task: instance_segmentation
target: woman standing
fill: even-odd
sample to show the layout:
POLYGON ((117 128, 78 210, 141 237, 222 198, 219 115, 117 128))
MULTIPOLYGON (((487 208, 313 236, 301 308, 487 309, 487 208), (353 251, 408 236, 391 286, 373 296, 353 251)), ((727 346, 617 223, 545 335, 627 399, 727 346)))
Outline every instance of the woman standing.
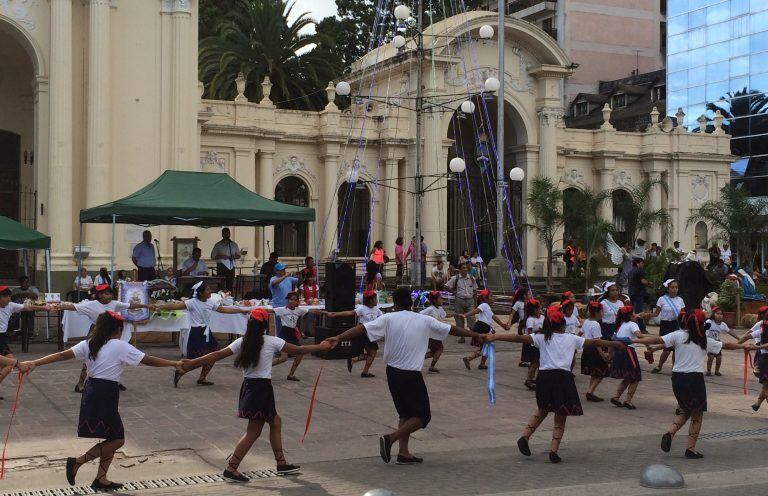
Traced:
MULTIPOLYGON (((659 298, 656 303, 656 307, 653 312, 646 312, 639 315, 643 318, 651 318, 660 317, 660 325, 659 332, 660 336, 664 336, 680 329, 679 317, 681 312, 685 307, 685 303, 683 299, 678 296, 679 288, 678 280, 672 279, 668 279, 663 283, 666 293, 659 298)), ((662 370, 663 365, 673 350, 672 348, 666 348, 662 354, 657 365, 651 372, 658 373, 662 370)), ((652 352, 658 349, 651 348, 652 352)))
POLYGON ((384 265, 388 259, 384 246, 383 241, 379 240, 375 242, 369 258, 378 266, 378 271, 383 277, 384 265))
MULTIPOLYGON (((632 401, 642 377, 637 354, 633 347, 629 346, 613 354, 609 371, 610 378, 621 380, 615 395, 610 401, 615 407, 622 407, 632 410, 636 409, 632 401), (623 403, 619 400, 626 389, 625 401, 623 403)), ((634 320, 635 316, 631 306, 623 306, 619 311, 618 318, 619 326, 614 339, 629 344, 633 338, 640 337, 642 333, 634 320)))
POLYGON ((404 270, 405 260, 405 254, 403 246, 404 241, 402 236, 398 236, 395 242, 395 251, 396 273, 396 283, 398 287, 402 283, 404 270))
POLYGON ((520 342, 539 349, 540 359, 540 371, 537 381, 536 394, 537 408, 529 420, 518 442, 518 448, 523 455, 530 456, 529 439, 549 413, 554 413, 554 426, 550 448, 549 458, 552 463, 562 462, 558 452, 564 433, 567 416, 581 416, 583 412, 574 378, 570 368, 574 353, 579 349, 598 346, 620 349, 624 348, 623 343, 605 341, 598 339, 587 339, 565 332, 565 316, 557 305, 548 307, 543 332, 521 336, 513 334, 495 335, 485 336, 488 342, 499 341, 520 342))
POLYGON ((109 311, 98 316, 94 331, 88 340, 82 341, 68 350, 25 363, 30 369, 47 364, 75 358, 82 360, 87 364, 88 376, 81 400, 77 437, 104 439, 78 458, 67 458, 66 467, 66 477, 70 485, 75 485, 76 474, 82 465, 98 458, 99 462, 97 474, 90 487, 97 490, 116 490, 122 488, 122 484, 112 482, 106 477, 116 450, 123 446, 125 434, 123 425, 118 409, 120 391, 118 387, 120 377, 125 366, 137 366, 141 364, 156 367, 174 367, 178 370, 182 370, 181 363, 147 355, 121 339, 123 323, 123 319, 120 314, 109 311))
POLYGON ((703 413, 707 411, 707 397, 704 376, 704 362, 708 353, 718 354, 723 349, 755 349, 753 345, 723 343, 707 337, 704 329, 705 315, 702 310, 696 309, 685 317, 685 330, 678 330, 659 337, 637 337, 632 339, 633 343, 649 345, 662 344, 667 348, 673 348, 676 353, 676 359, 673 365, 672 382, 673 392, 678 404, 676 415, 667 432, 662 436, 661 449, 666 452, 670 452, 673 436, 690 420, 687 448, 684 457, 691 459, 700 459, 704 456, 696 450, 696 445, 703 420, 703 413))
MULTIPOLYGON (((194 359, 219 349, 218 343, 209 327, 210 320, 212 312, 231 314, 249 314, 249 309, 231 308, 221 306, 220 300, 211 300, 211 289, 205 281, 200 281, 193 286, 194 291, 192 297, 184 302, 157 304, 157 310, 187 310, 191 327, 185 348, 185 358, 194 359)), ((206 379, 213 365, 205 363, 202 367, 200 375, 197 381, 198 385, 211 386, 215 384, 206 379)), ((180 371, 175 371, 173 381, 174 387, 178 387, 179 379, 191 369, 180 371)))
POLYGON ((243 380, 240 390, 238 408, 238 418, 248 419, 246 431, 237 443, 232 454, 228 458, 228 464, 222 475, 228 479, 246 483, 249 479, 237 470, 240 464, 255 442, 260 436, 265 423, 270 426, 269 439, 277 465, 277 474, 284 475, 299 471, 300 466, 287 463, 283 450, 281 431, 282 420, 276 410, 274 393, 271 381, 272 359, 276 353, 286 353, 292 355, 300 355, 330 349, 330 345, 325 342, 317 345, 297 346, 278 338, 267 334, 269 327, 269 314, 261 308, 251 311, 245 335, 237 339, 227 347, 184 363, 184 369, 190 370, 199 366, 210 367, 217 361, 236 354, 234 366, 242 370, 243 380))

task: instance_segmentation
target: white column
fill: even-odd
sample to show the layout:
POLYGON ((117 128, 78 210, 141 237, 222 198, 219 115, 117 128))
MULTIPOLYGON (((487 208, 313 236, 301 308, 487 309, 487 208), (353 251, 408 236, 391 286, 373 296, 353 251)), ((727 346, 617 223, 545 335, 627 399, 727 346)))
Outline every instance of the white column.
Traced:
POLYGON ((197 80, 197 67, 192 65, 196 62, 197 47, 194 42, 196 38, 192 36, 192 16, 189 2, 174 0, 168 7, 171 17, 172 35, 170 69, 171 98, 170 105, 171 128, 170 133, 171 162, 169 168, 180 170, 187 169, 197 162, 196 157, 197 152, 194 148, 194 133, 196 114, 196 110, 191 104, 194 95, 193 90, 197 80))
MULTIPOLYGON (((241 184, 253 191, 256 191, 256 182, 255 151, 250 148, 235 148, 235 163, 234 174, 230 174, 241 184)), ((236 227, 232 229, 232 239, 238 243, 241 249, 247 247, 248 251, 247 257, 238 261, 238 266, 243 267, 252 267, 254 257, 258 256, 257 245, 256 232, 261 230, 250 227, 236 227)), ((251 274, 247 270, 245 274, 251 274)))
MULTIPOLYGON (((92 207, 106 203, 111 200, 111 76, 110 63, 111 55, 110 0, 89 0, 89 25, 86 105, 87 109, 86 180, 86 207, 92 207)), ((87 243, 91 248, 92 255, 107 257, 110 251, 110 227, 105 225, 90 225, 86 232, 87 243)))
MULTIPOLYGON (((611 168, 605 168, 600 171, 600 189, 604 191, 611 190, 613 181, 613 174, 614 170, 611 168)), ((604 220, 613 224, 613 208, 612 199, 608 199, 603 204, 602 213, 601 215, 604 220)))
POLYGON ((539 119, 539 135, 540 147, 538 175, 555 178, 557 171, 557 124, 564 114, 561 108, 544 107, 539 109, 538 113, 539 119))
POLYGON ((321 157, 324 161, 323 179, 324 187, 324 197, 323 208, 321 212, 317 213, 317 228, 318 236, 322 239, 322 243, 319 255, 321 259, 328 257, 332 250, 336 248, 336 242, 338 223, 338 188, 340 185, 338 180, 339 165, 338 163, 339 155, 333 153, 329 153, 321 157))
POLYGON ((421 231, 428 249, 427 257, 431 257, 436 249, 445 249, 445 229, 441 228, 441 219, 445 219, 446 197, 446 189, 439 189, 447 186, 444 178, 437 180, 437 175, 445 172, 447 163, 441 161, 442 155, 442 140, 439 133, 439 121, 436 113, 425 115, 423 127, 424 144, 422 168, 423 180, 423 188, 429 187, 431 191, 425 193, 422 199, 421 222, 421 231))
MULTIPOLYGON (((690 215, 691 207, 691 182, 690 171, 678 169, 678 211, 680 239, 682 246, 688 246, 690 250, 695 246, 694 239, 694 230, 692 225, 690 229, 687 226, 687 220, 690 215)), ((710 231, 709 236, 711 238, 715 234, 710 231)))
MULTIPOLYGON (((648 208, 652 211, 662 207, 662 186, 656 186, 651 192, 649 196, 649 203, 648 208)), ((656 225, 649 230, 648 237, 648 242, 655 242, 659 244, 659 246, 665 246, 663 243, 661 227, 656 225)), ((661 179, 661 172, 657 171, 651 171, 648 178, 652 181, 661 179)))
POLYGON ((48 202, 43 215, 47 216, 48 233, 51 237, 52 247, 52 264, 55 266, 70 263, 73 243, 73 235, 72 154, 72 7, 71 0, 51 0, 51 42, 49 87, 50 91, 50 116, 49 129, 50 137, 48 179, 48 202))
MULTIPOLYGON (((260 151, 259 156, 259 177, 258 194, 263 197, 269 199, 274 199, 274 184, 273 179, 274 169, 273 165, 274 157, 274 151, 260 151)), ((260 259, 267 260, 270 251, 274 250, 274 229, 271 225, 264 228, 264 238, 260 240, 259 247, 262 251, 260 259), (269 241, 269 246, 266 245, 269 241)))
POLYGON ((398 223, 399 216, 398 205, 399 201, 398 194, 398 190, 394 189, 398 187, 399 179, 399 161, 395 158, 387 158, 384 163, 384 171, 382 185, 379 190, 384 214, 381 219, 383 226, 383 239, 385 248, 390 255, 394 260, 394 252, 395 242, 398 236, 399 222, 398 223))

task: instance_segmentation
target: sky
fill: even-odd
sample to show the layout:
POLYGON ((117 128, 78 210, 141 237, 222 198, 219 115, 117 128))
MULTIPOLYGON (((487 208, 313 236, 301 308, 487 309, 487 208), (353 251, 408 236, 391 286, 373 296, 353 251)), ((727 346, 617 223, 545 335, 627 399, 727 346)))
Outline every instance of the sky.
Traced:
POLYGON ((336 15, 337 11, 336 7, 335 0, 295 0, 295 4, 292 13, 292 17, 295 19, 300 13, 309 12, 311 17, 318 21, 319 21, 328 16, 336 15))

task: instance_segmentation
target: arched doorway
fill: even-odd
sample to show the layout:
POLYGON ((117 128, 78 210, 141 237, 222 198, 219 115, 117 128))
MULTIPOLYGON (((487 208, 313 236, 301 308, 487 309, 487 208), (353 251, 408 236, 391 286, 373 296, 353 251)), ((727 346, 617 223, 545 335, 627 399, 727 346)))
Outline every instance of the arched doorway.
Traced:
MULTIPOLYGON (((277 224, 274 229, 275 250, 282 257, 303 257, 309 254, 308 242, 308 222, 293 222, 285 224, 277 224)), ((280 202, 303 207, 309 207, 309 187, 303 180, 294 176, 289 176, 280 180, 275 187, 275 200, 280 202)))
MULTIPOLYGON (((36 227, 36 211, 35 162, 41 158, 35 154, 35 65, 27 49, 18 39, 22 36, 9 24, 0 19, 0 104, 0 199, 0 214, 19 221, 32 228, 36 227)), ((34 270, 34 252, 25 252, 21 255, 16 251, 0 251, 0 278, 12 279, 20 276, 26 265, 31 274, 34 270)))
MULTIPOLYGON (((456 260, 463 250, 473 251, 478 249, 484 260, 489 261, 497 256, 496 249, 496 172, 497 166, 494 154, 497 118, 497 105, 494 97, 484 99, 476 96, 471 99, 475 106, 474 114, 465 114, 458 110, 453 114, 448 131, 448 138, 454 140, 454 146, 450 148, 448 158, 461 157, 466 162, 466 173, 458 175, 452 174, 447 184, 447 219, 448 235, 447 246, 451 258, 456 260)), ((508 102, 505 106, 505 155, 504 162, 507 197, 502 199, 505 216, 505 242, 508 250, 507 257, 512 260, 521 260, 522 256, 518 249, 525 246, 522 226, 524 213, 523 200, 525 193, 524 183, 509 181, 508 172, 515 167, 525 168, 525 163, 517 157, 511 149, 526 142, 525 132, 521 127, 521 120, 515 109, 508 102), (514 227, 509 223, 510 212, 514 222, 514 227)))
POLYGON ((630 235, 627 224, 628 221, 625 217, 626 206, 632 201, 629 193, 622 189, 617 189, 612 192, 612 200, 614 233, 613 237, 617 244, 621 246, 626 246, 634 243, 635 239, 628 239, 630 235))
POLYGON ((563 249, 574 240, 575 233, 577 232, 579 220, 574 213, 580 211, 576 208, 581 192, 578 188, 566 188, 563 192, 563 200, 562 202, 564 217, 563 249))
POLYGON ((344 182, 340 187, 338 191, 338 255, 346 257, 364 257, 368 242, 368 235, 370 223, 371 194, 367 187, 362 183, 351 184, 344 182))

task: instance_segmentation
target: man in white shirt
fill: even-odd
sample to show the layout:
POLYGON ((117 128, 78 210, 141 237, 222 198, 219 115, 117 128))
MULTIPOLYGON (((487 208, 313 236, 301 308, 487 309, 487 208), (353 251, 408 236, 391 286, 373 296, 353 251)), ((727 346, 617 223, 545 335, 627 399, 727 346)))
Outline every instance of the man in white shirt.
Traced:
POLYGON ((217 275, 222 276, 226 278, 225 286, 226 290, 231 291, 234 285, 236 260, 240 259, 241 255, 239 247, 235 242, 230 239, 231 234, 229 228, 223 228, 221 232, 222 239, 214 245, 211 253, 211 257, 217 264, 217 275))
POLYGON ((379 438, 380 454, 386 464, 390 461, 392 444, 399 440, 398 464, 415 464, 422 463, 423 459, 413 456, 409 451, 408 446, 410 435, 417 430, 425 428, 431 419, 431 414, 428 395, 421 371, 430 338, 441 341, 449 334, 460 336, 483 339, 479 334, 444 323, 426 315, 421 315, 411 311, 413 305, 409 288, 399 288, 393 292, 394 311, 367 323, 359 325, 326 340, 334 348, 339 342, 350 340, 365 333, 372 342, 384 340, 384 360, 387 365, 387 379, 391 395, 399 416, 398 430, 379 438))
POLYGON ((143 241, 134 246, 132 253, 132 260, 137 269, 137 281, 150 281, 156 278, 155 266, 156 262, 155 248, 152 244, 152 235, 149 230, 145 230, 142 235, 143 241))
POLYGON ((445 278, 444 261, 439 261, 432 269, 431 282, 433 290, 442 290, 445 284, 445 278))
POLYGON ((201 259, 201 248, 194 248, 191 257, 183 262, 181 270, 181 276, 206 276, 208 273, 208 269, 205 261, 201 259))

